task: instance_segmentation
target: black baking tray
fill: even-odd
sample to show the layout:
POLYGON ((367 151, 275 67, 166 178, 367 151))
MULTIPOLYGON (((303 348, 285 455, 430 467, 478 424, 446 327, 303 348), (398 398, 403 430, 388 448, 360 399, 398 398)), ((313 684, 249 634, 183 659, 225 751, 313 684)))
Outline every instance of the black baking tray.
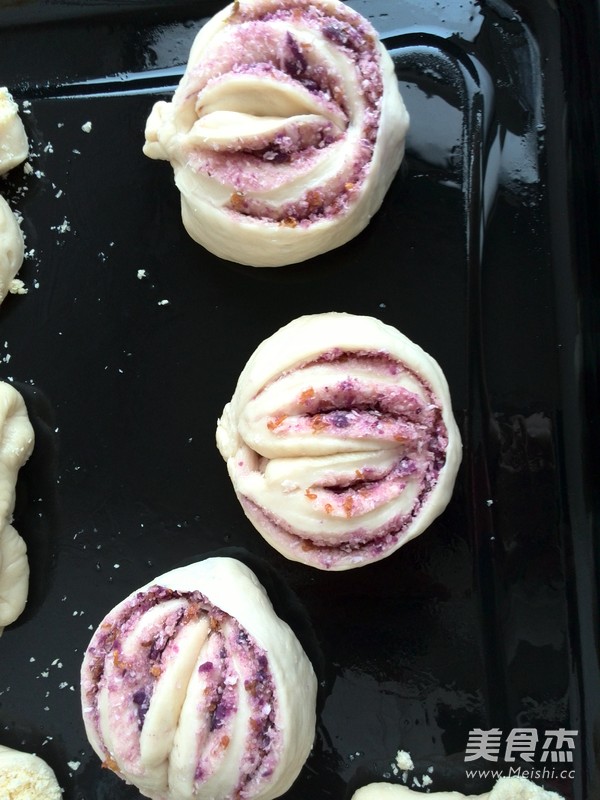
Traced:
POLYGON ((301 265, 261 271, 221 261, 191 241, 182 228, 170 167, 142 156, 144 123, 155 100, 170 96, 182 73, 197 28, 222 5, 210 0, 191 2, 43 2, 23 1, 0 6, 0 79, 19 101, 32 147, 31 173, 16 168, 0 187, 22 216, 28 254, 21 273, 29 294, 8 297, 0 309, 0 377, 23 391, 37 435, 36 452, 19 477, 15 524, 29 544, 33 580, 27 610, 0 638, 0 743, 37 752, 54 767, 67 800, 140 797, 101 765, 84 738, 77 680, 83 651, 102 616, 129 592, 176 564, 225 546, 243 547, 268 561, 297 593, 315 629, 328 668, 314 749, 288 797, 342 800, 370 780, 403 780, 391 767, 399 748, 411 753, 416 768, 406 779, 431 777, 430 789, 481 793, 494 783, 490 770, 539 769, 537 781, 573 800, 600 799, 598 593, 598 401, 600 16, 596 2, 530 0, 463 2, 364 0, 352 6, 371 19, 392 54, 412 121, 404 162, 376 218, 352 243, 301 265), (331 310, 368 314, 393 324, 435 356, 447 374, 465 453, 451 504, 428 531, 382 562, 344 573, 324 573, 285 560, 267 546, 242 515, 214 441, 216 421, 250 353, 261 340, 298 315, 331 310), (476 729, 502 731, 498 761, 465 761, 470 735, 476 729), (505 744, 517 728, 539 736, 533 762, 505 761, 505 744), (547 731, 576 731, 561 763, 542 760, 547 731))

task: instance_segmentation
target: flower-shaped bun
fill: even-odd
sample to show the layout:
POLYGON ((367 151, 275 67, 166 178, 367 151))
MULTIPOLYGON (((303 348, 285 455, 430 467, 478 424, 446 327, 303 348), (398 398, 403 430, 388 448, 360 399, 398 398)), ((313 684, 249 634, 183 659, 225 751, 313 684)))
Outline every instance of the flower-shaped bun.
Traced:
POLYGON ((213 17, 199 32, 193 44, 185 73, 171 101, 157 101, 147 121, 144 151, 149 157, 171 161, 181 197, 183 223, 193 239, 221 258, 253 266, 278 266, 299 262, 342 245, 360 232, 379 208, 402 159, 408 119, 391 59, 370 23, 340 0, 237 0, 213 17))
POLYGON ((86 650, 81 675, 83 718, 89 741, 105 765, 154 800, 226 800, 230 798, 270 800, 283 794, 295 780, 311 749, 315 727, 316 678, 309 660, 290 627, 276 615, 265 590, 251 570, 235 558, 215 557, 166 573, 124 599, 103 619, 86 650))
POLYGON ((374 318, 340 313, 300 316, 260 344, 241 373, 232 400, 225 407, 217 428, 217 445, 227 464, 229 475, 246 515, 267 541, 286 557, 322 569, 342 570, 360 566, 383 558, 426 529, 445 508, 450 498, 461 458, 461 440, 452 412, 447 382, 437 362, 400 332, 374 318))

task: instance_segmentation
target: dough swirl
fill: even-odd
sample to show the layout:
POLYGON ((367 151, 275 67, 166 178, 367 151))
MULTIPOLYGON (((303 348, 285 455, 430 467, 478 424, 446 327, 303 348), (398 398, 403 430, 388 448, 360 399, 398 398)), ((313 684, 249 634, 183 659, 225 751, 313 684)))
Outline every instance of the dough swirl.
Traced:
POLYGON ((88 738, 104 764, 154 800, 216 800, 230 798, 255 798, 270 800, 284 793, 295 780, 312 746, 315 724, 316 679, 312 666, 289 626, 277 617, 263 587, 250 569, 236 559, 217 557, 171 571, 130 595, 106 616, 92 638, 84 658, 81 677, 83 716, 88 738))
POLYGON ((181 196, 183 222, 191 237, 215 254, 227 260, 259 267, 296 263, 344 244, 360 232, 379 208, 402 159, 409 118, 401 98, 392 60, 369 22, 339 0, 237 0, 213 17, 199 32, 193 44, 185 73, 171 101, 157 101, 147 122, 144 151, 150 158, 170 160, 181 196))
POLYGON ((226 462, 233 486, 247 516, 267 541, 287 557, 323 569, 344 570, 381 559, 424 530, 442 512, 450 498, 461 457, 460 437, 452 414, 448 385, 437 362, 395 329, 371 317, 330 313, 300 317, 282 328, 257 348, 240 376, 231 402, 226 405, 217 427, 217 445, 226 462))

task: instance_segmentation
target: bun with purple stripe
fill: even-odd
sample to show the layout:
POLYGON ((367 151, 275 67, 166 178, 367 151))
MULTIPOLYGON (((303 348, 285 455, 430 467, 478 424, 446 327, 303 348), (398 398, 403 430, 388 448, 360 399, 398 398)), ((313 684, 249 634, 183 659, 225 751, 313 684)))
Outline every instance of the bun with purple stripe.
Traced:
POLYGON ((432 357, 396 329, 373 318, 335 312, 299 317, 259 344, 241 373, 231 401, 226 405, 217 426, 217 444, 244 512, 262 536, 285 557, 325 570, 346 570, 382 559, 425 530, 445 508, 450 499, 461 458, 461 438, 453 416, 448 385, 440 366, 432 357))
POLYGON ((228 800, 232 798, 271 800, 286 792, 297 777, 313 745, 317 681, 310 662, 291 628, 275 614, 267 593, 253 572, 236 558, 214 557, 168 572, 133 593, 114 608, 99 625, 85 653, 80 677, 84 725, 91 745, 105 765, 153 800, 228 800))
POLYGON ((399 89, 392 60, 369 21, 339 0, 237 0, 207 21, 192 45, 186 70, 170 102, 156 102, 146 124, 144 153, 151 158, 170 161, 180 194, 183 223, 191 237, 220 258, 257 267, 273 267, 300 262, 346 243, 364 229, 379 208, 401 162, 409 120, 399 89))

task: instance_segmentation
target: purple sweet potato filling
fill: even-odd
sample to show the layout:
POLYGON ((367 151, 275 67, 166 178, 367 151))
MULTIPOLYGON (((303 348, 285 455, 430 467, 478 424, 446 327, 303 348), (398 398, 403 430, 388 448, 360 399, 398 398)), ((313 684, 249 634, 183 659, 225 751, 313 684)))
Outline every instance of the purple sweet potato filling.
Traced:
MULTIPOLYGON (((256 644, 250 634, 232 618, 212 605, 200 592, 182 593, 156 585, 135 595, 133 599, 115 608, 97 630, 86 652, 83 675, 84 703, 90 710, 86 712, 102 742, 100 720, 95 698, 105 679, 105 664, 110 663, 114 676, 109 691, 118 691, 118 703, 130 693, 131 708, 138 734, 142 731, 151 705, 154 688, 162 673, 176 656, 176 648, 170 650, 168 662, 164 663, 163 656, 183 626, 202 615, 208 615, 210 622, 209 640, 212 636, 217 646, 211 649, 211 658, 200 662, 197 668, 207 679, 206 707, 198 709, 200 726, 202 716, 207 717, 208 738, 202 751, 198 753, 195 775, 198 782, 207 779, 220 764, 214 761, 214 747, 227 748, 237 709, 237 692, 242 690, 246 693, 251 712, 250 728, 244 737, 250 744, 241 764, 237 793, 250 781, 272 773, 276 763, 276 749, 273 745, 280 735, 276 725, 277 698, 267 656, 256 644), (123 645, 147 611, 173 599, 182 601, 181 607, 167 614, 165 624, 156 633, 151 641, 143 642, 134 660, 122 654, 123 645), (241 665, 244 674, 237 674, 235 665, 241 665)), ((107 766, 119 773, 119 762, 105 749, 103 757, 107 766)))
POLYGON ((406 530, 418 515, 430 491, 437 482, 440 471, 432 467, 423 482, 421 491, 410 512, 392 517, 379 527, 370 529, 359 526, 347 534, 343 543, 332 545, 314 541, 310 533, 293 528, 280 518, 261 507, 245 496, 239 494, 239 499, 249 518, 255 520, 257 524, 275 538, 286 541, 290 550, 302 550, 302 561, 313 561, 327 568, 335 567, 338 563, 349 559, 356 563, 367 563, 394 548, 406 530))
POLYGON ((138 689, 132 696, 133 703, 138 707, 138 725, 140 732, 142 728, 145 720, 145 717, 150 705, 151 694, 151 690, 145 689, 138 689))
POLYGON ((326 104, 334 104, 345 118, 352 105, 344 95, 343 84, 335 68, 319 60, 293 33, 300 13, 301 25, 310 29, 344 54, 355 73, 354 90, 362 99, 360 115, 349 123, 358 127, 354 141, 359 143, 353 155, 328 181, 306 190, 289 203, 270 203, 263 195, 309 170, 328 148, 346 134, 335 132, 328 126, 312 131, 286 130, 285 135, 231 152, 217 152, 209 145, 195 148, 188 156, 188 166, 197 173, 205 175, 231 189, 231 199, 224 205, 230 213, 289 226, 307 226, 319 220, 332 219, 346 212, 357 198, 368 173, 379 130, 383 89, 379 51, 375 32, 367 21, 347 7, 326 10, 310 4, 288 6, 263 2, 243 7, 235 5, 222 41, 209 51, 209 56, 189 72, 188 102, 213 80, 226 80, 226 74, 281 75, 281 79, 291 81, 326 104), (288 30, 281 31, 273 22, 289 24, 288 30))
MULTIPOLYGON (((315 359, 294 368, 295 372, 321 364, 338 365, 341 377, 335 383, 314 389, 310 386, 302 391, 297 401, 298 412, 292 413, 275 409, 267 423, 267 428, 279 437, 292 433, 334 434, 339 438, 370 438, 394 441, 406 445, 423 443, 441 423, 441 410, 430 389, 413 370, 378 352, 343 353, 334 349, 315 359), (399 377, 405 374, 422 387, 420 393, 401 385, 392 385, 379 379, 379 375, 399 377), (368 378, 352 376, 354 370, 366 371, 368 378)), ((290 373, 285 372, 274 380, 280 380, 290 373)), ((440 450, 444 450, 446 441, 440 441, 440 450)), ((272 384, 267 383, 261 392, 272 384)))
MULTIPOLYGON (((380 440, 389 456, 376 468, 368 465, 349 474, 343 471, 315 481, 304 493, 311 506, 311 521, 317 512, 323 522, 319 532, 299 529, 242 494, 240 500, 250 518, 273 538, 285 541, 287 549, 303 551, 302 560, 313 560, 328 568, 343 560, 368 561, 395 547, 416 519, 434 487, 445 464, 448 436, 440 405, 431 388, 416 372, 385 353, 377 351, 347 352, 334 348, 307 362, 294 366, 261 389, 257 396, 286 376, 323 364, 338 366, 340 378, 329 384, 312 387, 308 378, 306 385, 286 409, 273 409, 264 424, 274 437, 304 435, 339 440, 368 438, 373 441, 373 449, 380 440), (361 522, 363 516, 377 509, 384 509, 402 495, 409 485, 412 504, 400 513, 396 511, 372 528, 361 522), (344 529, 334 523, 328 529, 328 519, 338 520, 343 518, 348 522, 344 529), (389 375, 398 379, 398 384, 389 384, 389 375), (399 385, 404 375, 406 385, 399 385)), ((266 458, 258 462, 258 469, 264 469, 268 462, 266 458)))

